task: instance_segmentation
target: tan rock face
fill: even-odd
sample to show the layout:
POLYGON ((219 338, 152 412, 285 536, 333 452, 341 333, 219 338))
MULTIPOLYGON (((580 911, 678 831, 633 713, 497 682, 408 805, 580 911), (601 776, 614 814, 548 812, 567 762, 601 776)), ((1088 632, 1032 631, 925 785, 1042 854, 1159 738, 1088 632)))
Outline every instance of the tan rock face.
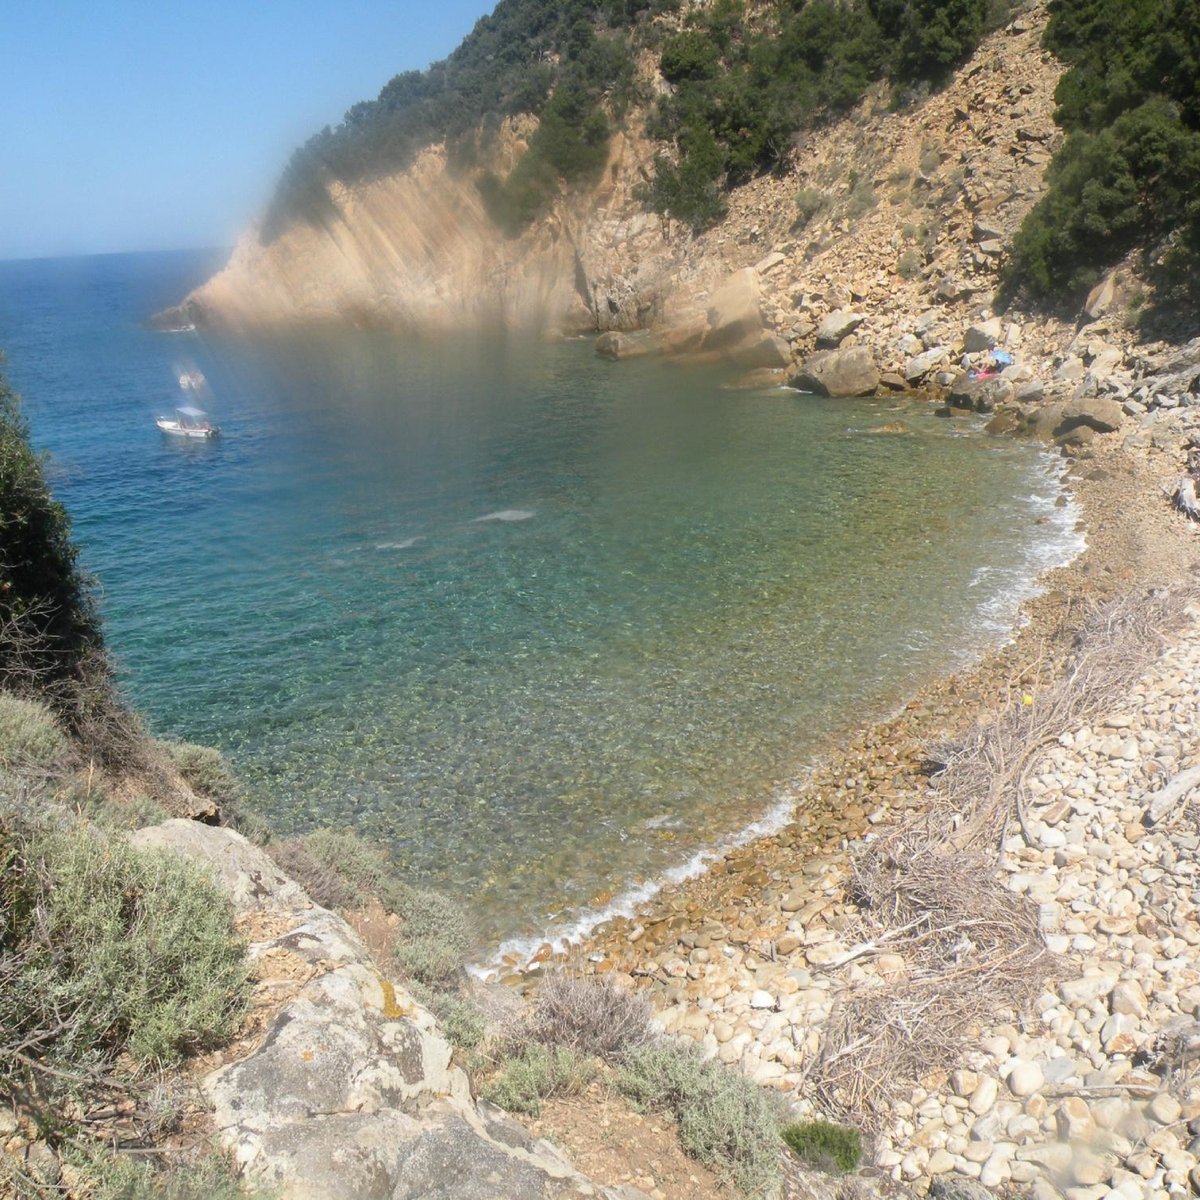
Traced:
MULTIPOLYGON (((449 171, 442 147, 427 148, 406 172, 334 192, 333 218, 319 226, 296 224, 266 247, 252 230, 239 244, 228 267, 191 296, 184 322, 253 326, 336 321, 443 332, 490 328, 628 333, 652 328, 664 354, 719 354, 751 368, 801 360, 822 341, 849 349, 852 340, 872 346, 882 369, 915 383, 941 366, 941 359, 906 370, 925 351, 944 346, 953 354, 991 296, 1006 243, 1038 196, 1048 148, 1054 143, 1053 94, 1060 68, 1039 49, 1043 10, 989 37, 956 79, 911 110, 888 113, 884 89, 865 98, 852 114, 797 144, 789 171, 759 177, 730 194, 728 218, 699 236, 646 210, 635 194, 652 170, 657 145, 641 136, 636 115, 612 143, 607 167, 595 186, 564 197, 520 238, 506 238, 489 220, 472 174, 449 171), (818 216, 798 228, 796 196, 801 189, 819 192, 825 202, 818 216), (855 180, 870 182, 877 202, 865 211, 852 205, 855 180), (923 312, 937 329, 918 328, 923 312)), ((527 146, 533 119, 516 117, 501 130, 491 164, 500 174, 512 168, 527 146)))

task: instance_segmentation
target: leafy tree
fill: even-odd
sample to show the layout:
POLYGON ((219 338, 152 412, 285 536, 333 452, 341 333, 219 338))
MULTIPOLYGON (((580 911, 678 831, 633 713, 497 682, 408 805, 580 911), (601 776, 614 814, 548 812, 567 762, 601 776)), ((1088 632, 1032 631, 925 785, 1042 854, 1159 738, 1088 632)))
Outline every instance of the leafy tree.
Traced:
POLYGON ((988 14, 988 0, 871 0, 870 6, 884 37, 897 47, 896 77, 905 81, 942 79, 972 52, 984 33, 988 14))
POLYGON ((1023 223, 1003 285, 1008 296, 1022 290, 1033 299, 1066 309, 1076 307, 1087 287, 1128 252, 1141 247, 1169 285, 1198 293, 1197 269, 1200 265, 1200 0, 1052 0, 1045 44, 1070 65, 1056 89, 1056 120, 1070 133, 1048 171, 1048 192, 1023 223))
POLYGON ((70 521, 63 507, 53 498, 45 477, 44 462, 31 448, 28 428, 18 398, 0 374, 0 685, 26 691, 34 679, 38 688, 77 678, 81 662, 103 642, 90 590, 77 566, 77 550, 71 538, 70 521))

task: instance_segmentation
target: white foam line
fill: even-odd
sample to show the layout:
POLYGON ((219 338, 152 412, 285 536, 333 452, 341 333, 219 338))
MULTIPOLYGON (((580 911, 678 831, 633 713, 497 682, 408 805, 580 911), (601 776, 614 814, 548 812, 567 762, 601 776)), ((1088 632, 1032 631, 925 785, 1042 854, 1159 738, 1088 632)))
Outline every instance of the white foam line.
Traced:
POLYGON ((487 961, 467 967, 470 973, 482 979, 494 978, 505 958, 515 957, 526 965, 541 946, 549 942, 557 949, 582 942, 600 924, 618 917, 630 918, 667 886, 683 882, 701 875, 709 865, 729 851, 776 832, 790 822, 796 803, 796 791, 789 785, 786 798, 780 800, 765 814, 736 833, 694 854, 684 862, 667 870, 656 878, 631 887, 605 906, 584 910, 574 922, 548 926, 539 935, 508 939, 499 946, 487 961))
MULTIPOLYGON (((732 850, 781 830, 791 819, 800 792, 796 780, 776 789, 784 795, 765 814, 736 833, 692 855, 685 862, 664 872, 660 877, 629 888, 604 907, 584 910, 574 922, 547 926, 539 935, 507 939, 495 950, 490 959, 467 967, 471 974, 482 979, 494 979, 503 969, 503 959, 516 959, 519 969, 528 964, 539 948, 549 942, 556 950, 581 943, 598 925, 618 917, 631 918, 668 885, 680 883, 701 875, 708 865, 732 850)), ((1066 469, 1056 472, 1054 499, 1066 495, 1068 503, 1054 509, 1060 536, 1042 551, 1032 550, 1026 564, 1037 569, 1003 596, 1011 600, 1015 610, 1008 621, 986 620, 987 625, 998 633, 1007 629, 1009 636, 1003 645, 1013 640, 1025 620, 1019 616, 1022 602, 1045 591, 1044 573, 1067 566, 1087 548, 1086 536, 1076 530, 1082 511, 1067 485, 1066 469)), ((995 604, 1002 597, 996 597, 978 611, 995 604)), ((903 710, 903 703, 897 706, 892 715, 903 710)))

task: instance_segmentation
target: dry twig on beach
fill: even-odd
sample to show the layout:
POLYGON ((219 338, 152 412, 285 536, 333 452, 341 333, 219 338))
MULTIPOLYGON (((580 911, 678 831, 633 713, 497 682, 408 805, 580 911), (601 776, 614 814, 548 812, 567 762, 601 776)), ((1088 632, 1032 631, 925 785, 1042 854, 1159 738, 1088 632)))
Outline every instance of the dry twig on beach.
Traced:
POLYGON ((1003 887, 996 873, 996 857, 1014 820, 1029 840, 1023 800, 1026 778, 1044 749, 1068 731, 1095 720, 1126 694, 1160 650, 1162 631, 1177 621, 1193 595, 1159 590, 1124 599, 1095 610, 1080 627, 1072 654, 1057 679, 1040 663, 1041 682, 1014 692, 1013 701, 939 760, 946 763, 923 814, 866 846, 853 862, 849 895, 862 911, 862 936, 903 956, 907 971, 892 981, 875 978, 851 993, 831 1015, 809 1076, 821 1106, 869 1128, 880 1128, 891 1106, 919 1080, 955 1065, 969 1031, 1007 1009, 1018 1009, 1035 996, 1055 964, 1040 935, 1036 905, 1003 887))

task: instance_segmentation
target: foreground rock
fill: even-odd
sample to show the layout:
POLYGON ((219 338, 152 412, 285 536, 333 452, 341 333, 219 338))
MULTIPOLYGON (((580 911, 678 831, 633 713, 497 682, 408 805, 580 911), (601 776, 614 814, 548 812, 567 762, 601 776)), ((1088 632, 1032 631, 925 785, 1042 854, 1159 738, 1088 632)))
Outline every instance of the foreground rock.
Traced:
POLYGON ((868 347, 857 346, 843 350, 820 351, 807 359, 800 370, 789 381, 790 386, 819 395, 833 397, 852 397, 873 395, 879 390, 880 374, 872 352, 868 347))
POLYGON ((281 1200, 547 1200, 588 1196, 632 1200, 642 1193, 598 1188, 578 1174, 559 1152, 492 1107, 472 1100, 467 1075, 451 1061, 452 1052, 432 1016, 398 985, 382 976, 358 938, 342 918, 314 904, 297 884, 283 875, 265 853, 231 830, 174 819, 131 835, 135 845, 172 851, 208 868, 227 895, 252 943, 249 954, 257 969, 257 995, 270 1000, 273 1011, 264 1037, 240 1057, 210 1073, 201 1083, 220 1137, 249 1179, 277 1189, 281 1200))

